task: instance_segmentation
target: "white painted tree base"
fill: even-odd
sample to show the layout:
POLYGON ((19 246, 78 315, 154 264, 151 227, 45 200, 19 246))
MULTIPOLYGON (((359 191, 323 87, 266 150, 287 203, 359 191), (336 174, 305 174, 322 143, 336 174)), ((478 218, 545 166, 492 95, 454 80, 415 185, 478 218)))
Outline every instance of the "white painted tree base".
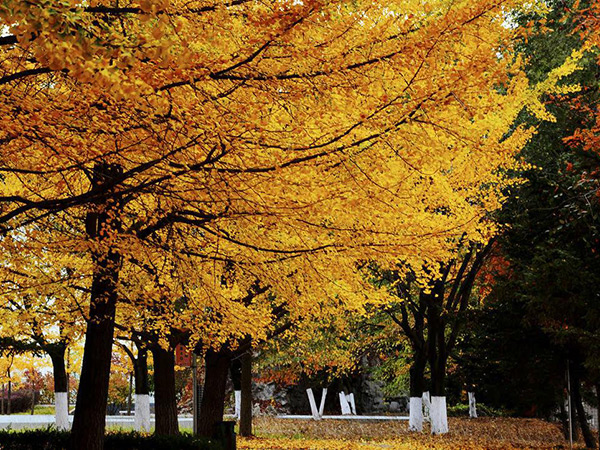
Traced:
POLYGON ((239 419, 240 418, 241 410, 241 390, 236 390, 235 392, 234 390, 235 404, 235 410, 234 414, 235 418, 239 419))
POLYGON ((468 392, 469 408, 469 414, 470 418, 477 418, 476 401, 474 392, 468 392))
POLYGON ((150 420, 150 406, 149 395, 145 394, 136 394, 135 397, 134 427, 135 431, 149 432, 151 427, 150 420))
POLYGON ((70 426, 68 414, 68 396, 67 392, 55 392, 55 422, 57 430, 69 430, 70 426))
POLYGON ((447 418, 446 397, 444 396, 432 396, 431 399, 430 417, 431 423, 431 434, 443 434, 449 431, 447 418))
POLYGON ((410 397, 409 410, 409 431, 421 432, 423 428, 423 403, 421 397, 410 397))
POLYGON ((426 422, 430 422, 430 417, 431 397, 429 391, 427 391, 422 394, 423 406, 423 420, 426 422))

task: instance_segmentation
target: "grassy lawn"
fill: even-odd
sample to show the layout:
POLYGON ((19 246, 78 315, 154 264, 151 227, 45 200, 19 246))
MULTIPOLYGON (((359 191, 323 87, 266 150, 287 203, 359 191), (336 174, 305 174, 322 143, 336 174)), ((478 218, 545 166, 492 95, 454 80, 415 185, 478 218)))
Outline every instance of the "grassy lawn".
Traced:
MULTIPOLYGON (((268 418, 256 418, 255 423, 255 433, 257 437, 249 439, 238 438, 238 449, 330 449, 334 450, 351 449, 485 449, 545 449, 568 448, 568 444, 565 440, 558 425, 535 419, 491 418, 470 419, 462 418, 449 418, 450 433, 442 436, 431 436, 426 430, 422 434, 408 433, 407 422, 386 422, 330 420, 321 421, 287 420, 268 418)), ((578 443, 577 448, 583 448, 583 443, 578 443)))
MULTIPOLYGON (((54 406, 48 406, 36 405, 34 409, 34 414, 45 415, 53 415, 55 414, 55 410, 54 406)), ((28 410, 23 412, 17 413, 14 414, 16 415, 30 415, 32 411, 28 410)))

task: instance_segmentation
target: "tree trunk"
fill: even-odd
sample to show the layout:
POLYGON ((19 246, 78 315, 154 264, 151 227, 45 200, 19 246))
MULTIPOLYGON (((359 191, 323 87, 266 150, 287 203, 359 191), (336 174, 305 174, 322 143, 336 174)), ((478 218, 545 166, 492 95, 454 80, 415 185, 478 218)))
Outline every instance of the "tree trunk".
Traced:
POLYGON ((73 450, 80 449, 99 450, 103 448, 104 433, 112 349, 116 303, 116 292, 117 270, 112 274, 105 273, 95 275, 92 287, 92 297, 90 309, 90 320, 87 327, 83 361, 74 417, 71 439, 73 450))
POLYGON ((234 415, 236 419, 240 419, 241 413, 241 397, 242 369, 241 358, 231 360, 230 369, 230 373, 231 379, 234 389, 234 415))
MULTIPOLYGON (((445 387, 445 383, 447 356, 445 337, 445 328, 441 316, 441 307, 436 304, 429 307, 428 324, 428 339, 429 349, 428 354, 431 373, 431 408, 430 412, 431 428, 432 434, 443 434, 448 432, 447 410, 446 406, 445 387)), ((443 295, 438 294, 438 297, 443 299, 443 295)), ((430 295, 435 295, 435 289, 430 295)), ((431 302, 436 302, 435 297, 431 302)))
POLYGON ((0 414, 4 415, 5 413, 5 385, 6 384, 2 383, 2 387, 0 409, 0 414))
POLYGON ((445 386, 446 370, 447 356, 445 352, 444 344, 440 345, 441 340, 443 344, 444 336, 443 330, 434 332, 438 342, 439 343, 433 345, 430 350, 434 347, 430 359, 431 381, 431 396, 445 396, 445 386))
POLYGON ((138 355, 134 362, 135 388, 135 394, 149 395, 148 373, 147 356, 147 349, 143 347, 138 347, 138 355))
POLYGON ((573 398, 572 396, 571 402, 571 406, 572 410, 571 415, 572 425, 571 423, 572 440, 575 444, 579 439, 579 438, 578 415, 574 404, 573 398))
POLYGON ((64 349, 63 352, 52 352, 50 355, 53 367, 54 384, 54 388, 55 392, 62 392, 66 393, 68 389, 67 379, 67 375, 64 356, 64 349))
POLYGON ((134 428, 136 431, 149 432, 151 428, 151 421, 149 397, 148 371, 147 358, 147 348, 137 345, 138 353, 137 358, 131 358, 134 366, 135 400, 134 423, 134 428))
POLYGON ((71 396, 70 387, 70 375, 69 371, 70 355, 70 349, 71 348, 67 347, 66 352, 66 369, 67 389, 67 400, 66 398, 67 407, 70 403, 70 394, 71 396))
POLYGON ((198 435, 209 438, 213 436, 216 424, 223 421, 225 397, 225 391, 227 375, 231 360, 231 353, 227 350, 223 350, 216 352, 212 350, 208 350, 205 356, 205 379, 200 409, 198 425, 198 435))
POLYGON ((414 351, 414 359, 412 364, 409 370, 410 382, 409 390, 410 394, 410 397, 417 397, 421 398, 424 391, 425 384, 424 379, 424 374, 427 361, 426 356, 423 351, 414 351))
POLYGON ((35 413, 35 385, 33 380, 32 379, 31 398, 31 415, 34 415, 35 413))
MULTIPOLYGON (((120 254, 111 248, 92 252, 92 259, 95 266, 92 282, 89 315, 87 325, 83 359, 70 444, 71 450, 99 450, 103 448, 109 382, 117 298, 117 285, 121 260, 120 254)), ((119 217, 120 203, 120 196, 116 193, 111 199, 100 205, 100 211, 87 213, 86 222, 86 230, 89 237, 106 246, 120 229, 119 217)), ((93 186, 95 187, 119 175, 122 171, 121 166, 99 163, 94 167, 93 186)))
MULTIPOLYGON (((10 415, 11 413, 11 405, 12 387, 12 383, 10 379, 8 381, 7 400, 7 414, 10 415)), ((10 374, 9 372, 9 376, 10 378, 10 374)))
POLYGON ((596 391, 597 401, 596 403, 597 413, 596 419, 597 423, 598 445, 598 448, 600 448, 600 382, 597 382, 595 387, 596 391))
POLYGON ((130 372, 129 375, 128 398, 127 396, 127 415, 130 416, 131 414, 133 401, 132 397, 133 385, 133 372, 130 372))
POLYGON ((423 423, 424 419, 423 414, 423 404, 422 397, 424 390, 424 373, 427 361, 425 352, 421 349, 414 349, 414 360, 409 370, 410 382, 409 392, 410 394, 409 417, 409 431, 421 432, 423 428, 423 423))
POLYGON ((239 432, 240 436, 247 437, 252 436, 252 373, 252 355, 251 350, 249 350, 241 356, 241 404, 240 413, 239 432))
POLYGON ((472 418, 477 418, 476 400, 475 396, 475 392, 471 391, 468 392, 469 412, 469 417, 472 418))
POLYGON ((580 377, 579 368, 572 366, 572 395, 574 404, 584 441, 587 448, 596 448, 596 442, 588 424, 585 412, 581 395, 580 377))
POLYGON ((157 345, 152 347, 152 351, 154 362, 155 406, 155 434, 160 435, 177 435, 179 431, 177 413, 177 406, 175 386, 175 356, 173 350, 166 350, 157 345))
POLYGON ((65 362, 65 347, 63 346, 57 347, 47 351, 51 359, 53 367, 55 402, 55 422, 57 430, 66 430, 70 427, 68 415, 68 381, 65 362))
POLYGON ((569 440, 569 420, 565 406, 565 402, 564 398, 560 399, 562 400, 559 405, 559 412, 563 433, 563 434, 566 440, 569 440))

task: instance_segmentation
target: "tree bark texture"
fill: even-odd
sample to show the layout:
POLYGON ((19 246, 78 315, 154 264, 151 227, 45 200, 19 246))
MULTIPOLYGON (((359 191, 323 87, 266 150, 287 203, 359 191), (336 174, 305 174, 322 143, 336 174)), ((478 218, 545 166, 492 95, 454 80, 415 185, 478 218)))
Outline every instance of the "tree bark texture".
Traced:
POLYGON ((444 327, 440 315, 441 311, 433 311, 431 307, 428 319, 428 339, 429 349, 428 354, 431 373, 431 387, 430 391, 432 396, 445 396, 445 382, 447 357, 444 327))
POLYGON ((156 422, 155 423, 155 434, 160 435, 177 435, 179 431, 177 415, 177 406, 175 386, 175 355, 173 350, 166 350, 157 345, 152 347, 152 351, 154 362, 155 403, 156 422))
POLYGON ((600 448, 600 382, 597 382, 595 388, 596 392, 597 404, 596 403, 597 413, 596 419, 597 425, 597 430, 598 448, 600 448))
POLYGON ((149 395, 148 373, 147 356, 147 349, 143 347, 138 347, 138 355, 133 362, 134 366, 135 390, 135 394, 149 395))
POLYGON ((421 397, 424 391, 425 383, 424 376, 427 360, 426 356, 424 352, 416 349, 413 353, 413 362, 409 369, 410 384, 409 388, 410 392, 410 397, 421 397))
POLYGON ((147 359, 148 349, 137 341, 134 341, 137 348, 137 358, 127 346, 122 346, 123 350, 127 353, 131 360, 134 370, 134 384, 135 400, 134 423, 134 428, 136 431, 149 432, 151 427, 150 424, 151 417, 150 412, 149 393, 148 372, 147 359))
POLYGON ((198 435, 209 438, 212 437, 215 431, 216 424, 223 421, 226 381, 231 361, 231 353, 227 350, 221 350, 217 352, 212 350, 208 350, 205 356, 205 379, 198 422, 198 435))
POLYGON ((250 349, 241 356, 241 403, 239 429, 240 436, 247 437, 252 436, 252 412, 252 354, 250 349))
POLYGON ((559 414, 561 422, 563 434, 565 438, 565 440, 569 441, 569 420, 566 409, 564 399, 560 402, 559 409, 559 414))
POLYGON ((424 294, 427 298, 429 304, 428 309, 428 355, 431 374, 431 384, 430 388, 431 396, 430 421, 431 425, 431 432, 434 434, 443 434, 448 432, 447 411, 445 392, 445 387, 446 367, 448 355, 446 344, 445 327, 444 319, 442 317, 442 304, 444 297, 443 283, 437 283, 430 293, 424 294))
POLYGON ((572 397, 581 431, 586 447, 587 448, 596 448, 596 442, 588 423, 581 394, 581 367, 576 363, 572 363, 571 369, 572 387, 572 397))
POLYGON ((424 373, 427 361, 424 349, 413 346, 413 362, 409 370, 410 384, 409 388, 410 394, 409 423, 409 431, 421 432, 423 428, 423 421, 424 423, 422 396, 424 389, 424 373))
POLYGON ((51 359, 53 367, 54 387, 54 392, 68 392, 68 380, 65 361, 65 348, 58 349, 47 351, 51 359))
MULTIPOLYGON (((83 360, 70 443, 71 450, 99 450, 103 448, 109 382, 117 298, 117 287, 121 258, 119 253, 111 248, 92 252, 92 258, 95 266, 91 289, 89 316, 87 326, 83 360)), ((121 208, 119 195, 115 194, 111 199, 98 206, 98 211, 88 213, 86 220, 86 229, 88 236, 106 246, 111 235, 120 231, 119 213, 121 208)), ((98 162, 94 168, 93 179, 93 188, 121 174, 122 170, 120 166, 98 162)))

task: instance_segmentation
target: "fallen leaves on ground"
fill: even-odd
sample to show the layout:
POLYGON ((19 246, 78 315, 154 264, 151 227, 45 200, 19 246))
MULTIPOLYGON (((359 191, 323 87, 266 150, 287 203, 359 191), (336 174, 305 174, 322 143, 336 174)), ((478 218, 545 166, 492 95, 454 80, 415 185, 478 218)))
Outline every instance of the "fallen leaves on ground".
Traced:
POLYGON ((496 418, 480 418, 476 419, 456 418, 449 418, 450 433, 440 436, 431 436, 426 428, 423 433, 409 433, 407 422, 387 421, 331 420, 296 420, 261 417, 255 420, 255 433, 257 437, 238 439, 238 448, 245 449, 341 450, 402 449, 447 449, 451 450, 466 449, 472 450, 487 449, 555 449, 568 447, 559 425, 536 419, 496 418))

